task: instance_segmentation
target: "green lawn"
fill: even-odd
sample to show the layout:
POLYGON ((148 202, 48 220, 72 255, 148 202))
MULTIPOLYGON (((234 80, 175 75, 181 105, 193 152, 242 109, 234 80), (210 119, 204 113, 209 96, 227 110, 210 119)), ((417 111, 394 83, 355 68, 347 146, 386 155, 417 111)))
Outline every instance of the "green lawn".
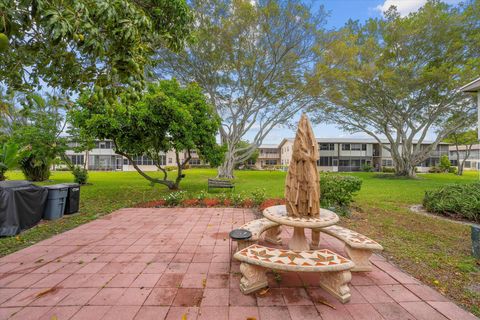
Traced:
MULTIPOLYGON (((409 205, 421 203, 424 191, 448 183, 466 183, 478 180, 478 173, 468 171, 462 178, 451 174, 431 174, 419 175, 419 179, 397 179, 379 178, 375 173, 351 173, 363 180, 362 189, 355 198, 355 212, 348 218, 343 218, 341 223, 369 236, 378 241, 385 247, 384 255, 403 269, 467 307, 476 314, 480 316, 480 294, 475 284, 480 283, 479 261, 475 261, 470 255, 470 227, 412 213, 408 209, 409 205)), ((151 187, 149 183, 135 172, 90 172, 90 185, 82 187, 81 196, 81 213, 55 221, 47 222, 24 232, 18 237, 4 238, 0 239, 0 255, 5 255, 57 233, 74 227, 120 208, 160 198, 168 191, 164 186, 151 187)), ((251 171, 238 171, 236 175, 236 192, 248 193, 257 188, 265 188, 269 197, 282 197, 285 172, 251 171)), ((215 169, 192 169, 186 171, 186 177, 180 187, 193 195, 207 188, 207 178, 215 176, 215 169)), ((69 172, 53 172, 50 183, 69 182, 74 180, 69 172)), ((9 179, 22 179, 20 172, 9 173, 9 179)))

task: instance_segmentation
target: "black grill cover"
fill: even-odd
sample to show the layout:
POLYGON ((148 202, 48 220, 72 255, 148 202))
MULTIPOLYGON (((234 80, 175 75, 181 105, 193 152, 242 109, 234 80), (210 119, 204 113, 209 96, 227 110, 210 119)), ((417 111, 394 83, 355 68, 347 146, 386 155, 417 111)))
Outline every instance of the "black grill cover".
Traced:
POLYGON ((42 187, 36 186, 27 181, 2 181, 0 184, 0 236, 12 236, 17 234, 21 231, 33 227, 41 220, 48 193, 46 189, 42 187))

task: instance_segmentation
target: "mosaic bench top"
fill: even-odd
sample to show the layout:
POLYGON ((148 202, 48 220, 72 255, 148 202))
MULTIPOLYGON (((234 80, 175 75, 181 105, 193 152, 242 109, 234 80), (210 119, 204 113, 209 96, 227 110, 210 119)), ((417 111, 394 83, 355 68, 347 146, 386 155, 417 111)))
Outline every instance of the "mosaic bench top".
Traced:
POLYGON ((333 225, 339 221, 339 217, 333 212, 327 209, 321 208, 319 217, 296 217, 288 216, 287 214, 286 205, 278 205, 276 206, 272 206, 267 208, 263 211, 263 215, 268 219, 282 225, 286 225, 294 227, 307 228, 321 228, 333 225))
POLYGON ((317 231, 324 232, 339 239, 343 241, 351 247, 358 249, 367 249, 377 251, 382 251, 383 247, 378 243, 371 239, 359 233, 349 229, 340 226, 331 226, 323 228, 316 230, 317 231))
POLYGON ((234 258, 240 261, 255 265, 277 270, 303 272, 320 272, 341 271, 348 270, 354 267, 354 263, 348 259, 341 256, 327 249, 303 251, 296 251, 273 248, 271 248, 255 244, 235 253, 234 258))
POLYGON ((271 228, 278 226, 279 224, 275 222, 265 218, 261 218, 261 219, 252 220, 245 224, 240 227, 240 229, 248 230, 252 233, 252 237, 248 240, 254 241, 258 241, 262 233, 271 228))

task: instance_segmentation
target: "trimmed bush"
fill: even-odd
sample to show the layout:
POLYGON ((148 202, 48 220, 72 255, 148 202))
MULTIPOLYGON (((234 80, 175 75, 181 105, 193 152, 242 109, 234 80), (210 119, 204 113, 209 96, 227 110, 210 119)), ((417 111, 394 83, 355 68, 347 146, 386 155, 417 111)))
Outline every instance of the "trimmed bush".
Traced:
POLYGON ((395 173, 395 169, 392 167, 382 167, 382 172, 387 173, 395 173))
POLYGON ((480 181, 472 184, 452 184, 444 186, 435 190, 426 191, 423 201, 423 204, 426 210, 430 212, 465 219, 476 222, 480 222, 480 181))
POLYGON ((342 212, 348 212, 347 208, 353 201, 353 197, 361 188, 362 180, 353 176, 323 173, 320 175, 321 201, 321 206, 325 208, 333 207, 338 209, 342 212))
POLYGON ((88 179, 88 171, 85 169, 78 166, 76 166, 72 169, 72 173, 74 176, 74 182, 79 183, 77 184, 83 185, 87 183, 88 179))

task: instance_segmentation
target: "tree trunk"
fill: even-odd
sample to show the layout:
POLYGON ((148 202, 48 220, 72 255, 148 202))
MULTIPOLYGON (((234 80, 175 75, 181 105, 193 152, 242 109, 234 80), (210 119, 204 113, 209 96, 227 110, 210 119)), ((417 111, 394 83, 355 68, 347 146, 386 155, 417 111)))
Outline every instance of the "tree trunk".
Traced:
POLYGON ((224 178, 233 179, 234 177, 234 171, 235 161, 234 156, 232 153, 228 152, 225 155, 225 159, 224 163, 220 166, 219 165, 218 170, 217 177, 220 178, 224 178))
POLYGON ((456 150, 457 158, 457 174, 458 176, 462 176, 463 175, 464 161, 460 161, 460 155, 458 149, 458 144, 457 147, 457 152, 456 150))
POLYGON ((395 175, 398 176, 410 177, 414 177, 416 176, 415 169, 415 165, 411 163, 412 162, 407 159, 405 159, 401 158, 397 159, 394 156, 395 170, 395 175))

